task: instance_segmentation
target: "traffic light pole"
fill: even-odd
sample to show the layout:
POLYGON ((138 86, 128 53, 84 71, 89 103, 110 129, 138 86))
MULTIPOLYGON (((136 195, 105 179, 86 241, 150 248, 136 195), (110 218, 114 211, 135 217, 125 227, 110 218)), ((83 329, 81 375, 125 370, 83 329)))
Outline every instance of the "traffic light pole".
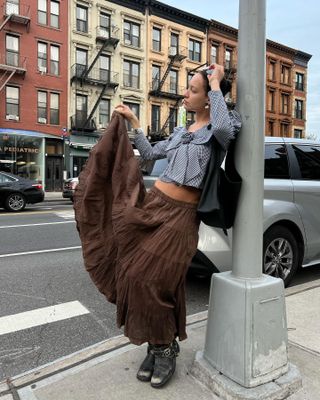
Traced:
POLYGON ((239 7, 238 65, 237 81, 238 108, 243 120, 242 129, 237 140, 236 165, 243 181, 236 218, 233 230, 233 254, 232 271, 213 275, 212 279, 205 346, 203 352, 198 353, 191 373, 200 379, 223 398, 233 399, 267 399, 285 392, 281 379, 285 375, 286 389, 292 393, 293 389, 301 386, 301 378, 298 370, 287 361, 287 330, 283 280, 262 274, 263 216, 263 195, 265 103, 265 80, 266 46, 265 26, 266 18, 266 0, 240 0, 239 7))

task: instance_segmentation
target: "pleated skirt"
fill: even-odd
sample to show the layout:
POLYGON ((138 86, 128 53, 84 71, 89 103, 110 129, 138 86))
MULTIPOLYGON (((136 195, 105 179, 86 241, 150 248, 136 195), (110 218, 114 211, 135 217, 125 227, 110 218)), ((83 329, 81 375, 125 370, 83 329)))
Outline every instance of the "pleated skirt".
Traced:
POLYGON ((196 205, 171 198, 155 187, 146 192, 138 163, 134 156, 122 118, 118 114, 112 118, 106 133, 91 153, 86 166, 79 178, 79 184, 75 193, 74 204, 77 226, 81 240, 85 266, 97 287, 117 308, 117 323, 119 327, 124 326, 124 333, 132 343, 139 345, 145 342, 156 344, 167 344, 177 337, 181 340, 186 339, 186 317, 185 284, 186 273, 197 248, 199 222, 196 211, 196 205))

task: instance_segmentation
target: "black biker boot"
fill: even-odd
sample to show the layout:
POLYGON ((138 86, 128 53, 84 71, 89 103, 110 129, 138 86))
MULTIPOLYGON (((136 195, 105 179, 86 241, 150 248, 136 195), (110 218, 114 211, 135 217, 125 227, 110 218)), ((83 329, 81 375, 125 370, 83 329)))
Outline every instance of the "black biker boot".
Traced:
POLYGON ((150 381, 154 370, 154 367, 155 357, 152 350, 154 346, 150 344, 148 344, 147 355, 143 361, 137 373, 137 378, 141 381, 146 381, 144 382, 150 381))
POLYGON ((151 386, 155 388, 159 388, 163 386, 170 380, 174 373, 176 365, 176 357, 178 356, 180 349, 178 344, 175 339, 173 342, 168 345, 154 346, 151 352, 155 355, 154 369, 153 374, 151 380, 151 386))

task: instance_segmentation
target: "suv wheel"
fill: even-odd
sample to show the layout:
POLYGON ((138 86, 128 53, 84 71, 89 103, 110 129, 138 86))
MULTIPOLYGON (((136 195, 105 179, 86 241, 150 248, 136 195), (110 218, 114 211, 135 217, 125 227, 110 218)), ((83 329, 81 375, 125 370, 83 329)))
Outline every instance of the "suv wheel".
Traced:
POLYGON ((11 193, 6 199, 5 203, 5 207, 8 211, 15 212, 21 211, 25 208, 26 204, 26 202, 25 198, 22 194, 18 193, 11 193))
POLYGON ((299 253, 297 241, 293 234, 285 227, 281 226, 273 226, 264 234, 263 257, 263 273, 276 277, 282 278, 285 286, 287 286, 296 272, 298 267, 299 253))

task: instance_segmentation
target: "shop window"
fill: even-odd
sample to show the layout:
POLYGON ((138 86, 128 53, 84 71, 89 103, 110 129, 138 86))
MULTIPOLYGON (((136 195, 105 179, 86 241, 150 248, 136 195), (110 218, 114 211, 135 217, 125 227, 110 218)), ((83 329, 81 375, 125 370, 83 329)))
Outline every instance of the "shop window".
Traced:
POLYGON ((12 120, 19 121, 19 89, 18 87, 10 86, 6 86, 6 119, 8 120, 12 120))
POLYGON ((126 45, 130 45, 136 47, 140 47, 140 25, 132 22, 130 21, 124 21, 124 44, 126 45))

